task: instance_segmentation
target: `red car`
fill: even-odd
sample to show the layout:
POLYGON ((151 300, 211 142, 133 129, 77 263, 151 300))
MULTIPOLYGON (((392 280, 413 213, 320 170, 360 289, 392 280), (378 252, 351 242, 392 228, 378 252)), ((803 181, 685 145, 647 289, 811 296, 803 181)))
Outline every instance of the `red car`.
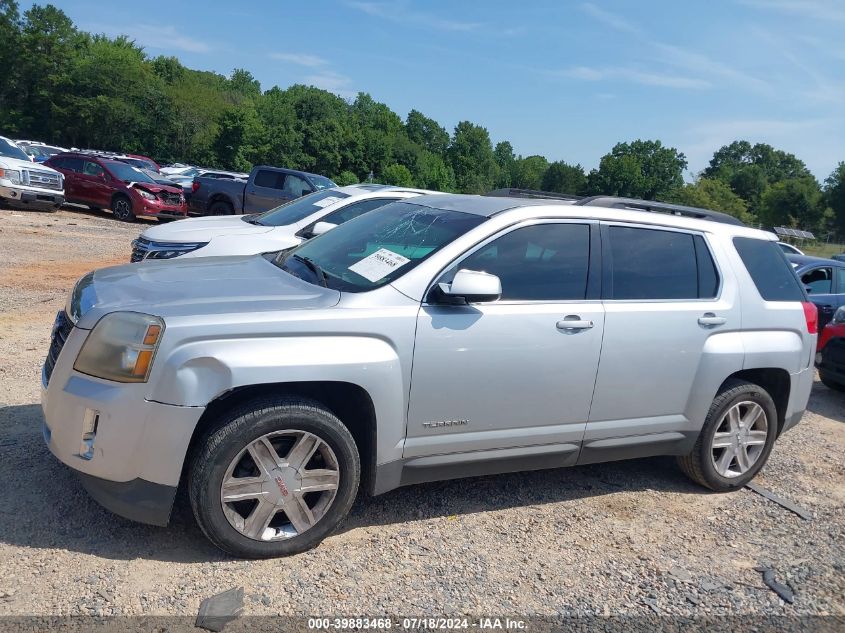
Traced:
POLYGON ((129 222, 143 216, 167 220, 187 217, 187 207, 182 188, 158 184, 145 174, 123 162, 93 155, 78 153, 61 153, 50 158, 45 164, 63 173, 65 178, 65 197, 67 202, 84 204, 93 209, 110 208, 117 219, 129 222))
POLYGON ((833 319, 821 332, 817 347, 816 363, 821 381, 830 388, 840 391, 845 391, 845 307, 840 307, 834 315, 833 319))

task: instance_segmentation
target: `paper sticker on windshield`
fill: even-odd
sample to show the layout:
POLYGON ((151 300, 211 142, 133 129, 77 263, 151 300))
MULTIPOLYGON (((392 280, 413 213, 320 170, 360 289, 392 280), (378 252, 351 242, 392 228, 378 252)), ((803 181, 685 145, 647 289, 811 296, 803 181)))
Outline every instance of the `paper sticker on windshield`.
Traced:
POLYGON ((315 207, 316 206, 322 208, 326 207, 340 201, 342 198, 334 196, 329 196, 313 203, 315 207))
POLYGON ((358 274, 371 282, 375 282, 385 277, 395 270, 409 262, 410 260, 403 256, 386 249, 382 248, 361 260, 347 269, 358 274))

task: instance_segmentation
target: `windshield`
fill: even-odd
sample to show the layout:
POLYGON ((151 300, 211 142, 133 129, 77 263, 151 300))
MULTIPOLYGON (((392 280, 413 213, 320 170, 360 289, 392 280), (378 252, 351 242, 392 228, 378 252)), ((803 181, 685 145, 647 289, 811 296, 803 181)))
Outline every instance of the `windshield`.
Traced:
POLYGON ((310 179, 315 187, 319 190, 327 189, 328 188, 337 187, 337 184, 329 179, 321 176, 317 176, 311 175, 310 179))
POLYGON ((266 212, 253 220, 254 223, 267 226, 283 226, 293 224, 328 206, 350 196, 335 189, 327 189, 303 196, 266 212))
POLYGON ((30 161, 30 157, 22 150, 17 146, 4 139, 0 139, 0 156, 22 160, 26 161, 30 161))
POLYGON ((394 202, 360 216, 291 250, 281 252, 275 261, 285 270, 308 281, 341 291, 360 292, 375 289, 402 276, 441 248, 484 221, 485 217, 461 212, 433 209, 406 202, 394 202))
POLYGON ((119 162, 113 162, 109 161, 106 165, 111 173, 119 180, 126 182, 132 182, 155 183, 154 180, 142 172, 127 164, 119 162))

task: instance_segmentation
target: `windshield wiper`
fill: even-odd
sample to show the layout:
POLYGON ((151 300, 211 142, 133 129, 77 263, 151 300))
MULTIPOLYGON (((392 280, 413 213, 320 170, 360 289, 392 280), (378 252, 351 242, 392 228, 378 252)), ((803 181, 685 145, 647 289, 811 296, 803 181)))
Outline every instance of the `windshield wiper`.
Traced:
POLYGON ((242 216, 243 221, 253 225, 264 225, 259 220, 260 214, 251 214, 242 216))
POLYGON ((323 287, 328 287, 327 280, 328 280, 328 276, 319 265, 309 258, 301 256, 298 254, 293 254, 293 258, 304 263, 304 265, 312 271, 318 279, 323 287))

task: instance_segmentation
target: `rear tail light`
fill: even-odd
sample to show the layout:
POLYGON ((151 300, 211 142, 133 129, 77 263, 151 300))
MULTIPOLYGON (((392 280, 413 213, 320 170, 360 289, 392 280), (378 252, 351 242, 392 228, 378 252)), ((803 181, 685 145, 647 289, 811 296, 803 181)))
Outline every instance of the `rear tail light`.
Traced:
POLYGON ((192 193, 195 193, 200 187, 200 183, 195 180, 194 182, 193 180, 191 187, 192 193))
POLYGON ((816 305, 811 302, 802 302, 802 306, 804 311, 808 333, 811 334, 818 334, 818 311, 816 305))

